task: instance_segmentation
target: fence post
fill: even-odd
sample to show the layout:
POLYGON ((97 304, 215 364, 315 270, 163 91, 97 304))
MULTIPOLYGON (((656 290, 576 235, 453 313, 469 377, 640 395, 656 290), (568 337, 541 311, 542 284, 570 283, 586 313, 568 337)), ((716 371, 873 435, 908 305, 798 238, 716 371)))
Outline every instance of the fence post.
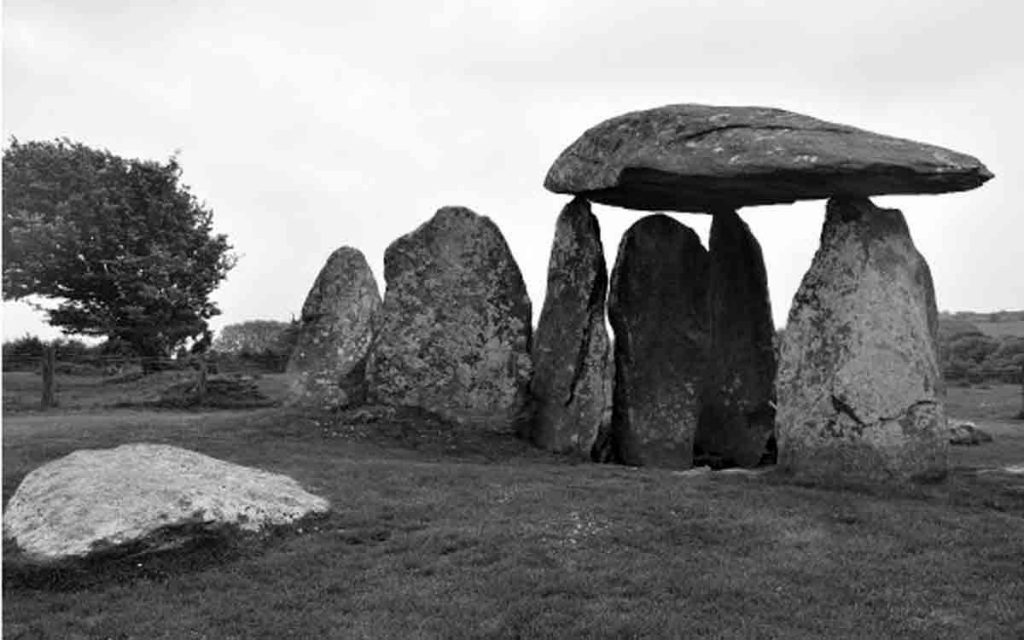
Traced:
POLYGON ((208 366, 205 356, 200 356, 199 361, 199 374, 196 388, 197 392, 197 398, 199 403, 204 403, 207 391, 207 380, 208 366))
POLYGON ((46 345, 44 349, 42 357, 42 377, 43 385, 41 401, 41 409, 47 409, 56 406, 55 391, 55 347, 52 345, 46 345))
POLYGON ((1020 377, 1021 391, 1021 409, 1017 417, 1020 419, 1024 420, 1024 362, 1021 365, 1020 377))

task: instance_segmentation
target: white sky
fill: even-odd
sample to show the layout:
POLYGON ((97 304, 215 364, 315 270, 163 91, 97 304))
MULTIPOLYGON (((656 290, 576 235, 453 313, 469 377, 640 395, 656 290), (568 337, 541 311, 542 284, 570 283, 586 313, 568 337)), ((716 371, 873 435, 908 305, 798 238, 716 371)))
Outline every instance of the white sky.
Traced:
MULTIPOLYGON (((442 205, 463 205, 492 218, 501 228, 524 274, 537 316, 541 307, 555 217, 569 198, 545 192, 541 182, 556 156, 588 127, 625 111, 683 102, 781 107, 816 117, 944 146, 980 157, 997 177, 976 191, 936 196, 879 197, 875 203, 904 210, 918 247, 932 267, 940 310, 1024 308, 1024 39, 1024 5, 1006 0, 686 1, 532 0, 485 2, 138 0, 6 0, 3 5, 3 134, 25 141, 63 136, 125 156, 164 160, 179 149, 185 184, 214 210, 216 231, 226 233, 242 259, 214 295, 223 313, 212 326, 259 318, 287 320, 298 313, 314 277, 333 249, 350 244, 367 254, 383 294, 383 253, 389 243, 429 218, 442 205)), ((776 322, 783 325, 793 295, 818 243, 824 201, 741 210, 764 249, 776 322)), ((643 213, 596 205, 610 269, 621 233, 643 213)), ((4 303, 3 338, 29 333, 58 336, 22 304, 4 303)), ((707 240, 708 216, 677 215, 707 240)))

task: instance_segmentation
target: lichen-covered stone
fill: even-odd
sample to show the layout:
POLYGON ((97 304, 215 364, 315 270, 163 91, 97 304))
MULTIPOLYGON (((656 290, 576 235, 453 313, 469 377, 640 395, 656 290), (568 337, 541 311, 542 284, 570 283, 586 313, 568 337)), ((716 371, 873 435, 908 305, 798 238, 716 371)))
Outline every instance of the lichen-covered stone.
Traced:
POLYGON ((382 301, 375 279, 364 256, 359 250, 349 247, 341 247, 332 254, 318 275, 303 305, 297 342, 287 367, 289 382, 288 404, 329 410, 359 404, 365 398, 365 366, 382 301))
POLYGON ((759 107, 733 107, 681 104, 633 112, 612 118, 589 129, 560 155, 547 174, 544 187, 554 192, 580 195, 595 202, 641 210, 669 210, 702 213, 747 206, 826 198, 837 195, 862 196, 885 194, 938 193, 974 189, 993 176, 976 158, 940 147, 878 134, 779 109, 759 107))
POLYGON ((611 393, 611 385, 607 375, 609 359, 609 343, 605 321, 605 303, 608 280, 598 222, 586 200, 578 198, 568 204, 559 215, 549 263, 546 297, 534 338, 532 353, 534 373, 530 388, 534 403, 533 442, 546 449, 559 452, 573 452, 589 458, 598 434, 611 393))
POLYGON ((708 255, 695 232, 668 216, 652 215, 641 219, 627 230, 621 241, 612 275, 608 313, 614 333, 615 378, 612 429, 614 458, 625 464, 686 469, 692 466, 694 437, 699 417, 703 382, 707 366, 707 283, 708 255))
POLYGON ((794 474, 828 482, 849 483, 901 483, 910 479, 942 477, 947 469, 948 437, 941 398, 944 392, 936 351, 937 313, 929 267, 914 246, 905 220, 898 210, 879 209, 864 198, 835 198, 829 201, 820 246, 794 300, 782 344, 777 390, 778 398, 777 426, 780 465, 794 474))
POLYGON ((714 213, 709 242, 709 364, 696 449, 714 463, 749 467, 757 465, 765 454, 774 431, 776 360, 774 346, 774 327, 765 268, 760 246, 746 224, 733 210, 721 210, 714 213))
POLYGON ((386 287, 381 324, 368 364, 369 393, 380 404, 421 408, 449 420, 497 431, 522 433, 529 421, 531 306, 521 273, 498 227, 489 219, 463 207, 443 207, 428 222, 392 243, 384 254, 386 287))
POLYGON ((3 520, 4 538, 11 540, 31 560, 44 563, 110 552, 130 544, 133 551, 154 551, 184 544, 195 536, 223 530, 257 531, 265 527, 288 524, 306 516, 328 511, 329 501, 307 492, 291 477, 234 464, 168 445, 132 444, 104 450, 80 450, 36 468, 25 477, 6 507, 3 520))

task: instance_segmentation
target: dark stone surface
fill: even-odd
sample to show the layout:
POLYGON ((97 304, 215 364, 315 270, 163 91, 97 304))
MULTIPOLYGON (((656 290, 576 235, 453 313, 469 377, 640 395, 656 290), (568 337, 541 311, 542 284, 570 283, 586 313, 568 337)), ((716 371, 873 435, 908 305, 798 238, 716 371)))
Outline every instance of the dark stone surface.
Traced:
POLYGON ((498 227, 491 220, 463 207, 444 207, 416 230, 394 241, 385 252, 386 289, 380 330, 372 349, 367 373, 371 400, 380 404, 423 409, 450 421, 498 432, 520 432, 529 421, 531 304, 519 269, 498 227))
POLYGON ((798 476, 831 483, 900 483, 915 479, 931 479, 943 476, 947 471, 948 437, 942 402, 944 391, 936 350, 937 312, 929 267, 914 246, 901 212, 877 208, 866 199, 831 199, 828 204, 820 246, 795 296, 783 340, 777 384, 778 404, 777 425, 780 466, 798 476))
POLYGON ((564 208, 558 218, 549 264, 546 297, 534 338, 532 353, 534 371, 531 388, 535 411, 532 438, 535 443, 548 450, 575 453, 589 458, 610 399, 611 387, 607 374, 609 363, 609 341, 605 324, 605 303, 608 280, 598 221, 586 200, 577 197, 564 208))
POLYGON ((709 213, 716 210, 839 196, 936 193, 974 189, 993 176, 976 158, 936 146, 878 134, 778 109, 758 107, 720 107, 685 103, 623 114, 590 128, 558 157, 546 176, 545 187, 553 192, 581 195, 594 202, 636 209, 709 213))
POLYGON ((774 431, 776 358, 774 347, 774 326, 764 263, 759 244, 742 219, 734 211, 722 210, 714 213, 709 242, 709 309, 710 329, 709 366, 696 448, 714 464, 756 466, 765 454, 774 431))
POLYGON ((363 254, 353 247, 341 247, 332 254, 318 275, 303 305, 297 342, 287 367, 289 386, 288 404, 328 410, 359 404, 365 398, 365 366, 382 301, 376 281, 363 254))
POLYGON ((708 255, 695 232, 668 216, 654 215, 641 219, 627 230, 621 241, 611 279, 609 316, 614 332, 615 379, 612 430, 614 458, 626 464, 686 469, 692 466, 694 436, 699 416, 702 386, 706 369, 707 331, 707 283, 708 255))

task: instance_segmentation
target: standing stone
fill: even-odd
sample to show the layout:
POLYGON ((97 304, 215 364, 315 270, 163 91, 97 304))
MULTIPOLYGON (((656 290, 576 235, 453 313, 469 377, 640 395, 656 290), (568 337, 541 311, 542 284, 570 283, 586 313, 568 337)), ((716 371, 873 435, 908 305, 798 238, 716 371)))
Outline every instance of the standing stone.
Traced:
POLYGON ((528 422, 528 388, 530 372, 531 305, 520 271, 498 227, 489 219, 463 207, 443 207, 428 222, 392 243, 384 254, 386 287, 381 326, 370 360, 368 375, 371 395, 381 404, 421 408, 450 421, 503 432, 523 429, 528 422))
POLYGON ((834 198, 829 201, 820 246, 794 300, 783 341, 778 382, 778 427, 780 466, 800 476, 828 482, 891 482, 940 477, 946 473, 948 441, 941 397, 944 392, 936 351, 937 314, 930 269, 913 244, 906 223, 900 211, 877 208, 865 198, 834 198))
POLYGON ((701 393, 706 369, 707 329, 707 286, 708 256, 696 233, 667 215, 653 215, 641 219, 626 231, 621 241, 611 279, 609 318, 614 331, 615 377, 612 434, 617 459, 625 464, 689 469, 692 464, 694 437, 699 417, 701 393))
POLYGON ((294 405, 333 409, 361 403, 365 397, 365 367, 381 302, 377 284, 364 256, 359 250, 346 246, 334 251, 316 279, 303 306, 297 343, 287 366, 287 373, 290 379, 288 403, 294 405))
POLYGON ((549 265, 546 296, 533 344, 532 356, 534 368, 531 390, 535 411, 532 439, 539 447, 558 452, 574 452, 590 458, 611 392, 607 371, 609 359, 609 343, 605 321, 605 301, 608 280, 598 222, 585 199, 576 198, 565 207, 558 218, 549 265))
POLYGON ((773 344, 774 328, 765 268, 760 245, 742 219, 733 210, 719 210, 714 213, 710 236, 709 301, 710 337, 708 378, 697 439, 697 449, 705 456, 720 463, 752 467, 760 462, 774 433, 776 357, 773 344))

